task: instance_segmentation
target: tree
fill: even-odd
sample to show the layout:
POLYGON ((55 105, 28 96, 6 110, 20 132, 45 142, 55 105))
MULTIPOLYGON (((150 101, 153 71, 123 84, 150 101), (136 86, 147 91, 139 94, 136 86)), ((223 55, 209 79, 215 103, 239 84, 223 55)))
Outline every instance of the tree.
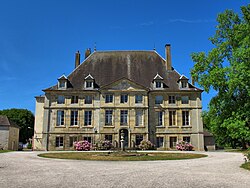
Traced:
POLYGON ((26 143, 29 138, 32 138, 34 130, 34 116, 32 112, 26 109, 7 109, 3 110, 0 110, 0 115, 6 115, 10 120, 14 122, 20 127, 19 140, 21 142, 26 143))
POLYGON ((220 143, 231 143, 240 140, 243 147, 246 147, 245 143, 250 141, 250 3, 249 5, 241 7, 242 17, 230 10, 227 10, 223 13, 219 14, 217 18, 218 25, 217 25, 215 35, 209 39, 215 47, 211 51, 206 54, 204 52, 192 53, 191 57, 195 64, 191 71, 191 75, 198 84, 203 87, 206 92, 208 92, 212 89, 217 91, 217 95, 210 100, 209 107, 209 111, 203 114, 205 123, 209 129, 217 138, 220 143))

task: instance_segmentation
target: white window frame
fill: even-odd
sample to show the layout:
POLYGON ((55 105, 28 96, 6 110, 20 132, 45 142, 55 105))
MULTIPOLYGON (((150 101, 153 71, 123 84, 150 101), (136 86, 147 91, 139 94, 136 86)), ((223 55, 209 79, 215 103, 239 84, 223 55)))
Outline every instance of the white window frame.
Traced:
POLYGON ((79 121, 78 114, 79 116, 78 110, 71 110, 71 115, 70 119, 71 117, 70 122, 71 122, 70 126, 77 126, 78 124, 78 119, 79 121))
POLYGON ((85 110, 84 113, 84 126, 91 126, 92 124, 92 116, 93 114, 91 110, 85 110))
POLYGON ((134 126, 143 126, 143 119, 144 115, 143 114, 143 110, 137 110, 135 111, 136 115, 136 125, 134 126))
POLYGON ((128 103, 128 94, 121 94, 120 97, 120 103, 128 103))
POLYGON ((108 126, 112 125, 113 121, 112 123, 113 115, 113 110, 108 109, 106 110, 105 111, 105 125, 110 125, 108 126))
POLYGON ((169 113, 169 126, 177 126, 177 123, 176 118, 177 117, 176 113, 177 115, 176 110, 170 110, 169 113))
POLYGON ((62 136, 56 136, 56 140, 55 147, 59 148, 63 148, 64 144, 64 137, 62 136))
POLYGON ((182 113, 182 126, 190 126, 190 112, 187 110, 183 110, 182 113))
POLYGON ((114 98, 113 94, 106 94, 105 97, 105 103, 113 103, 113 98, 114 98))
POLYGON ((64 126, 65 122, 65 114, 64 110, 57 110, 57 117, 56 126, 64 126))
POLYGON ((128 110, 120 110, 120 125, 126 126, 127 124, 128 126, 128 110))

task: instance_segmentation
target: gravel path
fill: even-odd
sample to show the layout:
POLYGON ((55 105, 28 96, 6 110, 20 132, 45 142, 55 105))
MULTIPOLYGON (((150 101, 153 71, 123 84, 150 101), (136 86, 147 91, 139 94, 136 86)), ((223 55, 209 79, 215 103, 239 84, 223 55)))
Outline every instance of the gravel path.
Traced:
POLYGON ((146 161, 134 162, 90 161, 65 160, 57 159, 49 159, 36 157, 39 152, 12 152, 0 154, 0 188, 32 187, 36 188, 45 187, 63 187, 67 188, 82 187, 90 188, 103 187, 107 188, 111 187, 118 188, 124 188, 141 187, 145 188, 162 187, 166 188, 170 187, 179 188, 191 187, 206 188, 210 187, 214 188, 225 187, 250 188, 250 171, 239 168, 243 162, 243 155, 240 153, 216 152, 208 152, 208 157, 198 159, 171 161, 146 161))

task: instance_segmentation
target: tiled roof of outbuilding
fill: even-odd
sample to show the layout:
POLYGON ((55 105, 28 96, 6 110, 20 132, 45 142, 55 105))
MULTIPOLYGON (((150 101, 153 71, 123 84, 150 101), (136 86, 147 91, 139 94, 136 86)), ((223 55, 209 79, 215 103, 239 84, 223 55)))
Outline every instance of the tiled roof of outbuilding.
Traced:
POLYGON ((0 126, 11 126, 15 127, 20 128, 17 124, 16 126, 16 123, 15 123, 10 120, 9 119, 8 117, 4 115, 0 115, 0 126))

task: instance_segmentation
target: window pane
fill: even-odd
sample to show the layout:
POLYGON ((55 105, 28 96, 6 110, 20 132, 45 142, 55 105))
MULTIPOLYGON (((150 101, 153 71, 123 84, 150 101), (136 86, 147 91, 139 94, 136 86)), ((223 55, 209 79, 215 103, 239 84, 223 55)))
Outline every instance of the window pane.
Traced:
POLYGON ((57 126, 65 125, 64 124, 64 111, 60 110, 58 110, 57 113, 57 126))
POLYGON ((188 136, 184 137, 183 136, 183 141, 190 143, 190 137, 188 136))
POLYGON ((155 99, 155 104, 162 104, 163 102, 163 96, 156 96, 155 99))
POLYGON ((105 125, 112 125, 112 115, 113 111, 111 110, 105 110, 105 125))
POLYGON ((57 101, 58 104, 64 104, 65 102, 65 97, 63 96, 58 96, 57 101))
POLYGON ((161 111, 159 112, 158 113, 158 126, 163 126, 163 112, 161 111))
POLYGON ((91 125, 91 124, 92 120, 91 122, 92 118, 92 111, 85 111, 84 116, 84 125, 86 126, 91 125))
POLYGON ((182 104, 188 104, 189 102, 189 97, 187 96, 182 96, 181 98, 182 104))
POLYGON ((135 98, 135 103, 142 103, 142 99, 143 99, 142 95, 136 95, 135 98))
POLYGON ((92 104, 92 96, 85 96, 85 104, 92 104))
POLYGON ((63 147, 63 137, 56 137, 56 145, 55 143, 56 147, 63 147))
POLYGON ((120 124, 123 125, 127 125, 127 120, 128 110, 121 110, 120 113, 120 124))
POLYGON ((169 96, 169 104, 175 104, 175 96, 169 96))
POLYGON ((112 103, 113 101, 113 95, 112 94, 108 94, 106 95, 105 96, 105 103, 112 103))
POLYGON ((182 111, 182 125, 185 126, 189 125, 189 111, 182 111))
POLYGON ((120 103, 127 103, 128 101, 128 95, 126 94, 122 94, 120 97, 120 103))
POLYGON ((93 83, 92 81, 86 81, 86 88, 91 88, 93 83))
POLYGON ((141 110, 136 110, 136 126, 144 125, 143 124, 143 111, 141 110))
POLYGON ((162 83, 160 81, 156 81, 156 88, 161 88, 162 87, 162 83))
POLYGON ((78 111, 71 111, 71 124, 72 126, 77 125, 78 125, 78 111))
POLYGON ((169 125, 172 126, 176 125, 176 111, 169 111, 169 125))
POLYGON ((143 135, 141 135, 137 134, 136 137, 136 143, 134 144, 139 145, 140 145, 141 141, 143 141, 143 135))
POLYGON ((92 138, 88 136, 84 136, 83 139, 84 140, 90 142, 88 143, 92 143, 92 138))
POLYGON ((157 141, 156 146, 156 147, 160 148, 158 147, 163 147, 164 142, 163 141, 163 137, 157 137, 156 140, 157 141))
POLYGON ((78 103, 78 96, 72 96, 71 99, 71 103, 74 104, 78 103))

